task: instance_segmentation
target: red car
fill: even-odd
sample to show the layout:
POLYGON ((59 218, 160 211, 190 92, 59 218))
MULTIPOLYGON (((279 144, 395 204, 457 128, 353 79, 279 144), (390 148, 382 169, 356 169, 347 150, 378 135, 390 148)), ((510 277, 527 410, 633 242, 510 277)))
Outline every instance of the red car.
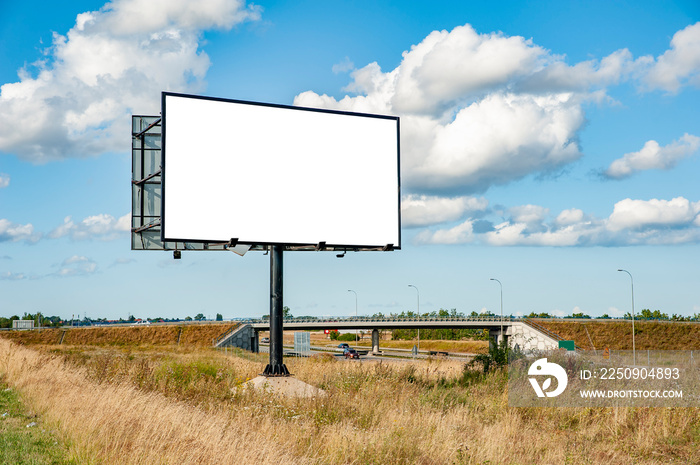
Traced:
POLYGON ((351 358, 359 359, 360 357, 358 352, 354 349, 349 349, 345 351, 345 358, 348 358, 353 359, 351 358))

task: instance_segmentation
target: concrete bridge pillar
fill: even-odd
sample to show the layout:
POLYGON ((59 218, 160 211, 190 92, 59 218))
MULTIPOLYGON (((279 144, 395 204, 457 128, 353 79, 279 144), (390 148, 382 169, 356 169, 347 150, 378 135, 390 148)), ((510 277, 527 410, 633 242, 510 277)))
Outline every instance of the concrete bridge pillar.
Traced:
POLYGON ((507 328, 504 326, 502 334, 500 328, 489 329, 489 343, 490 349, 494 344, 500 345, 503 340, 508 340, 507 335, 507 328))
POLYGON ((373 329, 372 332, 372 354, 376 355, 379 354, 379 332, 377 329, 373 329))

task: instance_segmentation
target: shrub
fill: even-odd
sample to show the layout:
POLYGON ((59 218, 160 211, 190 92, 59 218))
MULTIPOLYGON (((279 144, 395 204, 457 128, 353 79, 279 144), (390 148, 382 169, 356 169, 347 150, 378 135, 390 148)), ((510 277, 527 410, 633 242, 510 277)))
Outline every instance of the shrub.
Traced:
POLYGON ((465 365, 465 371, 470 370, 477 364, 482 364, 484 374, 488 373, 491 367, 498 368, 507 366, 510 361, 523 357, 522 352, 518 349, 510 348, 506 340, 502 340, 500 344, 491 343, 488 354, 477 354, 469 363, 465 365))

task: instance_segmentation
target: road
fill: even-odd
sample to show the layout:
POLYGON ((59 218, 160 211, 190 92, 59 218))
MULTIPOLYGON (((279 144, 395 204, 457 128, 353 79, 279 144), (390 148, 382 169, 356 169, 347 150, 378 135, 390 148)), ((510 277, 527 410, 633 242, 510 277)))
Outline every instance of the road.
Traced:
MULTIPOLYGON (((356 348, 361 355, 361 359, 370 360, 400 360, 427 359, 430 357, 428 351, 421 351, 417 356, 413 356, 410 349, 381 349, 382 355, 373 355, 368 353, 363 355, 367 348, 356 348)), ((332 353, 338 359, 344 359, 341 349, 324 346, 311 346, 312 351, 318 353, 332 353)), ((468 362, 475 354, 450 354, 448 359, 452 360, 468 362)), ((262 353, 269 353, 269 345, 260 343, 259 350, 262 353)), ((284 345, 285 350, 285 354, 293 352, 293 345, 284 345)))

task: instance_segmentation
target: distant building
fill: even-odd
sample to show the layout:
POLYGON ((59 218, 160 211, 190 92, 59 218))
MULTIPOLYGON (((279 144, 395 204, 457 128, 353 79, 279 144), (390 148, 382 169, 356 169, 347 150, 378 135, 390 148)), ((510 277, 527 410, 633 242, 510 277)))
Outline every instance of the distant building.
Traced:
POLYGON ((28 330, 34 329, 34 321, 32 320, 13 320, 13 329, 28 330))

